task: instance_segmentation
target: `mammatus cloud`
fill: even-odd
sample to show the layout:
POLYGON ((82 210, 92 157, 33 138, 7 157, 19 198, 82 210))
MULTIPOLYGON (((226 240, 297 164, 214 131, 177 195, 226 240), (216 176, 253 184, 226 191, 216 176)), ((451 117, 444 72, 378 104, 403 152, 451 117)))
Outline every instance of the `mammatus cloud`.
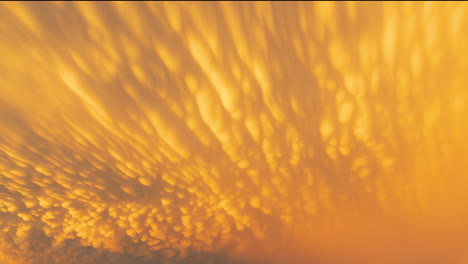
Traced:
POLYGON ((466 3, 243 2, 137 2, 10 2, 0 4, 0 251, 1 263, 248 263, 431 263, 466 263, 466 213, 464 209, 467 166, 464 157, 468 149, 466 116, 468 112, 466 83, 468 34, 463 33, 468 24, 466 3))

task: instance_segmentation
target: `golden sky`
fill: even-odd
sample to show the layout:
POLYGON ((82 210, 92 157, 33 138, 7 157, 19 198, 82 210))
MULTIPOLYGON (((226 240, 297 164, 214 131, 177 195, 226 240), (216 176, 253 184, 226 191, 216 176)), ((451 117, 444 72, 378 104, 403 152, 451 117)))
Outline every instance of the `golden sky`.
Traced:
POLYGON ((2 2, 0 12, 0 264, 186 263, 312 264, 389 264, 468 263, 468 209, 468 118, 468 75, 468 5, 460 2, 2 2))

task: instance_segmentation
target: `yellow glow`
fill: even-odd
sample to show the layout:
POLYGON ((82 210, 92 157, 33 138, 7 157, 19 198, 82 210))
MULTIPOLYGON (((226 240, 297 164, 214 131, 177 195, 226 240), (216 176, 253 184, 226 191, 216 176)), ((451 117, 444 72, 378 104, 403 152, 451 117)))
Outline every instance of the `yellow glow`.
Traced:
POLYGON ((328 260, 334 263, 468 263, 465 222, 468 218, 466 203, 468 139, 466 75, 468 67, 467 3, 454 2, 145 2, 0 2, 0 229, 0 263, 107 263, 109 256, 120 256, 129 264, 144 259, 181 259, 202 252, 223 252, 236 258, 281 263, 295 263, 328 260), (79 254, 90 246, 86 260, 79 254))

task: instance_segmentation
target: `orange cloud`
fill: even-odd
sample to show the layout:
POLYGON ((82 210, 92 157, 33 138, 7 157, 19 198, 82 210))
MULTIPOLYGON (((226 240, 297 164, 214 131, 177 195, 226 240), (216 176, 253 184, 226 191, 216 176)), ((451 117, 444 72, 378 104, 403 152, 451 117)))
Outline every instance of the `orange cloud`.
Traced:
POLYGON ((431 261, 466 263, 464 238, 466 167, 463 156, 468 149, 466 117, 466 35, 463 30, 468 22, 465 3, 247 2, 186 3, 182 2, 55 2, 33 3, 0 3, 0 49, 2 56, 0 67, 0 261, 7 263, 144 263, 159 261, 170 263, 221 261, 267 263, 427 263, 431 261))

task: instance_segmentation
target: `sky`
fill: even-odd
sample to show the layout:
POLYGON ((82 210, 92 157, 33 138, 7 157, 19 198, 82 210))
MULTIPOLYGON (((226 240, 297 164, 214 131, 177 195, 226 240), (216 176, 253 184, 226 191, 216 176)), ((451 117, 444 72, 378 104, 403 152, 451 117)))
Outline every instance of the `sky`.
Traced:
POLYGON ((467 50, 468 5, 462 2, 54 2, 0 2, 0 264, 131 264, 285 264, 391 264, 468 263, 467 193, 468 181, 468 129, 467 50))

